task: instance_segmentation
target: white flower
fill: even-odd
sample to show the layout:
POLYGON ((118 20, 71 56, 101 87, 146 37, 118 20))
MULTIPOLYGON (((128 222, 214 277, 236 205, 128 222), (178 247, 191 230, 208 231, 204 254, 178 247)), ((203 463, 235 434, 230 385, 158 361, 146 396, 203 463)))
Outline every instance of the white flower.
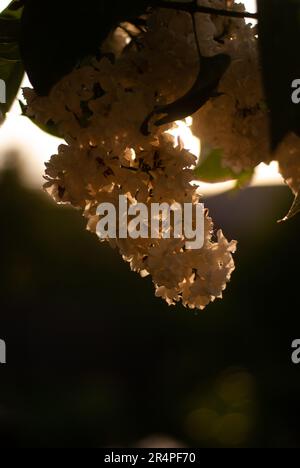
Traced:
MULTIPOLYGON (((180 203, 198 203, 199 197, 196 186, 192 184, 196 158, 170 135, 164 132, 174 126, 157 127, 150 123, 148 136, 141 133, 141 125, 156 106, 174 101, 183 95, 192 85, 198 73, 198 58, 191 16, 185 13, 163 9, 154 11, 148 18, 148 30, 138 38, 140 48, 131 43, 121 54, 121 44, 125 45, 124 35, 118 31, 111 35, 104 47, 111 46, 116 53, 114 63, 104 57, 99 61, 92 59, 90 64, 77 68, 55 85, 47 97, 39 97, 31 90, 25 88, 24 93, 28 106, 27 114, 43 124, 55 123, 66 142, 46 165, 46 182, 45 187, 58 203, 66 203, 81 208, 87 221, 87 229, 95 233, 98 219, 96 212, 99 203, 108 202, 117 207, 119 195, 125 195, 129 203, 144 202, 149 208, 152 202, 180 203)), ((217 240, 212 239, 213 226, 212 221, 207 215, 205 219, 205 242, 202 248, 194 251, 185 249, 185 239, 163 239, 161 228, 157 239, 107 239, 111 246, 118 249, 124 260, 143 277, 151 274, 157 295, 171 304, 181 301, 186 307, 202 309, 210 302, 221 296, 234 268, 232 257, 236 244, 228 242, 220 231, 217 240)), ((235 23, 227 19, 220 20, 207 15, 197 15, 200 45, 205 55, 212 55, 226 48, 234 55, 237 51, 224 32, 228 25, 240 39, 245 30, 235 23), (216 37, 224 34, 224 44, 216 37)), ((195 125, 203 121, 202 116, 211 115, 213 124, 211 134, 203 124, 203 131, 208 140, 215 131, 221 140, 232 127, 234 116, 237 110, 234 94, 211 101, 196 117, 195 125), (226 112, 218 114, 222 106, 226 112)), ((229 89, 241 65, 237 65, 222 85, 225 90, 229 89)), ((237 88, 236 92, 241 97, 251 81, 247 78, 237 88)), ((221 0, 216 0, 205 4, 222 6, 221 0)), ((256 102, 256 87, 250 102, 256 102)), ((254 39, 247 29, 250 42, 254 39)), ((241 100, 241 106, 250 105, 246 102, 241 100)), ((225 149, 233 149, 230 144, 225 149)))

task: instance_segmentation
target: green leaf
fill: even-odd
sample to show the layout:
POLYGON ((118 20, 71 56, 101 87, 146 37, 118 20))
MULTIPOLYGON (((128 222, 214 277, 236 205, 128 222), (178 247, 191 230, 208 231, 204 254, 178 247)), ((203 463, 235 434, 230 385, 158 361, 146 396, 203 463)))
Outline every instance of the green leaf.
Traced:
POLYGON ((22 14, 23 8, 18 1, 14 1, 10 3, 10 4, 0 15, 0 42, 16 42, 19 40, 20 28, 20 22, 22 14))
POLYGON ((61 139, 62 137, 58 130, 58 127, 52 122, 48 122, 47 124, 43 124, 39 123, 34 119, 27 116, 24 116, 30 119, 32 123, 36 125, 39 129, 46 133, 50 135, 61 139))
POLYGON ((251 184, 254 174, 254 169, 250 169, 246 171, 244 171, 237 176, 236 180, 236 184, 234 189, 242 189, 247 187, 251 184))
POLYGON ((2 51, 2 57, 0 53, 0 78, 5 82, 6 88, 6 103, 0 103, 0 110, 3 116, 9 111, 16 97, 17 93, 19 89, 24 75, 24 71, 23 66, 20 60, 16 60, 14 49, 10 50, 11 44, 9 44, 6 49, 5 44, 0 44, 0 51, 2 51))
POLYGON ((236 188, 242 188, 248 185, 251 181, 254 173, 253 169, 246 170, 238 174, 233 171, 229 168, 222 165, 222 149, 212 149, 205 158, 195 169, 195 178, 203 182, 212 183, 216 183, 225 182, 231 180, 236 180, 236 188))
POLYGON ((16 63, 16 62, 20 62, 19 48, 17 43, 0 43, 0 57, 2 61, 8 61, 16 63))
POLYGON ((20 56, 18 40, 20 19, 22 8, 13 8, 18 5, 18 2, 12 2, 0 15, 0 78, 5 84, 6 98, 4 103, 0 102, 0 112, 1 120, 4 120, 6 114, 10 109, 15 99, 21 84, 24 74, 24 70, 20 56))
POLYGON ((16 40, 18 40, 20 31, 20 24, 19 20, 9 19, 3 18, 1 15, 0 20, 0 41, 10 42, 16 40))
POLYGON ((57 126, 52 122, 51 121, 46 124, 42 124, 36 121, 34 118, 30 117, 26 114, 27 108, 27 106, 20 100, 19 99, 19 104, 21 108, 22 112, 22 115, 27 118, 35 125, 41 130, 45 132, 50 135, 54 136, 58 138, 62 138, 61 134, 60 134, 57 126))
POLYGON ((19 0, 12 0, 5 10, 3 10, 0 14, 2 19, 20 20, 22 15, 23 10, 23 6, 21 1, 19 0))

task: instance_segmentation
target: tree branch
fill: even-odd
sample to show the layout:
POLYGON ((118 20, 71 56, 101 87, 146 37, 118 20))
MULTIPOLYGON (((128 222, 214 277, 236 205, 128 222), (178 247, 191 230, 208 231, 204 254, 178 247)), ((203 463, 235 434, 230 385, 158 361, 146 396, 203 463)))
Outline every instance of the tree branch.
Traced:
POLYGON ((179 10, 181 11, 185 11, 192 14, 199 13, 211 14, 216 15, 229 17, 236 18, 245 18, 258 19, 257 13, 243 12, 227 9, 218 9, 210 7, 201 6, 197 5, 195 1, 187 3, 183 3, 175 1, 164 1, 162 0, 157 2, 156 6, 160 8, 173 9, 179 10))

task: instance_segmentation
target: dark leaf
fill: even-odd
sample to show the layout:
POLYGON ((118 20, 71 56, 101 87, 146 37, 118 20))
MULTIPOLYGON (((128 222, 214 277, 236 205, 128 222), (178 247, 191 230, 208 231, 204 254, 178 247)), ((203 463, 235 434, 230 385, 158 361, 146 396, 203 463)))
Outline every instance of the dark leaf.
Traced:
POLYGON ((19 39, 20 29, 20 24, 19 20, 15 19, 8 19, 1 17, 0 18, 0 42, 7 42, 16 41, 19 39))
POLYGON ((22 17, 21 38, 20 43, 22 59, 25 65, 25 69, 33 86, 38 94, 47 95, 54 84, 67 74, 86 56, 99 54, 100 46, 112 28, 117 26, 122 20, 134 18, 146 10, 148 0, 116 0, 109 2, 98 0, 88 0, 84 2, 79 1, 59 0, 44 1, 38 0, 26 0, 22 17))
POLYGON ((7 59, 2 59, 0 56, 0 75, 6 84, 6 103, 0 103, 0 110, 3 116, 8 112, 16 97, 18 91, 20 87, 24 74, 23 66, 20 61, 11 60, 7 59))
POLYGON ((0 112, 3 119, 13 103, 15 99, 24 75, 24 70, 21 62, 18 43, 19 28, 22 9, 19 2, 12 2, 0 15, 0 78, 5 82, 6 92, 6 102, 0 104, 0 112))
POLYGON ((298 214, 299 214, 300 210, 300 192, 298 192, 298 193, 295 197, 294 201, 287 215, 281 220, 278 222, 284 222, 289 220, 298 214))
POLYGON ((23 116, 30 119, 31 122, 35 125, 41 130, 49 134, 50 135, 60 138, 62 137, 60 133, 59 132, 58 127, 52 122, 51 121, 46 124, 42 124, 34 119, 34 118, 29 117, 26 113, 27 109, 27 106, 20 100, 19 99, 19 104, 21 108, 23 116))
POLYGON ((267 103, 270 110, 270 122, 271 142, 272 150, 275 150, 279 144, 290 131, 300 133, 300 105, 294 105, 291 98, 292 94, 292 81, 300 78, 300 55, 298 51, 298 47, 300 36, 300 0, 258 0, 259 28, 259 36, 261 56, 263 68, 263 77, 267 103))

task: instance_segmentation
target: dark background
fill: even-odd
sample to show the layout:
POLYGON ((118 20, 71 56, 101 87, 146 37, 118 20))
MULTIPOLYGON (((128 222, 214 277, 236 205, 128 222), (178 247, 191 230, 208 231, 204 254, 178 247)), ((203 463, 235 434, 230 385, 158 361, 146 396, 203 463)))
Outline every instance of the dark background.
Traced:
POLYGON ((300 447, 300 367, 291 362, 291 341, 300 337, 299 276, 300 248, 299 236, 300 216, 281 226, 275 222, 285 215, 293 197, 286 187, 252 188, 207 199, 206 203, 218 227, 222 227, 226 236, 239 240, 239 248, 235 258, 237 267, 222 301, 217 301, 202 312, 195 313, 180 306, 170 308, 154 296, 151 280, 138 278, 108 245, 100 245, 97 238, 84 230, 84 221, 79 212, 65 207, 58 207, 42 192, 22 187, 16 168, 10 167, 0 174, 1 257, 0 268, 0 337, 7 342, 7 365, 0 365, 0 447, 130 447, 138 446, 243 447, 300 447))

